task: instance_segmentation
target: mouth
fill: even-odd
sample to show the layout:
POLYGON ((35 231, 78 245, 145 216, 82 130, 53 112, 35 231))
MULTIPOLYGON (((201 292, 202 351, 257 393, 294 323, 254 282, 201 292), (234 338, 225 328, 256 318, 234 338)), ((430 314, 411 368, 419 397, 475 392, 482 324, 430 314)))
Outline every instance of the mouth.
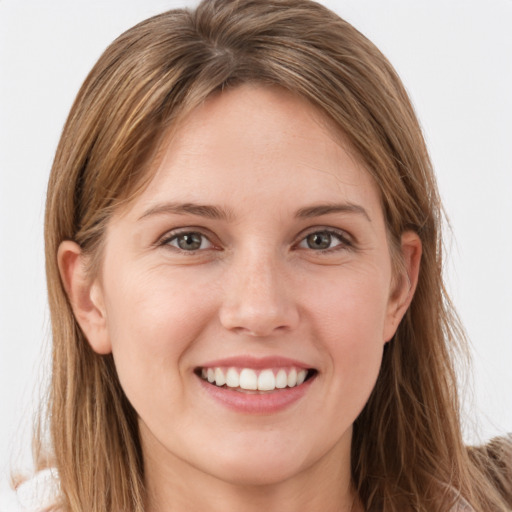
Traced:
POLYGON ((239 367, 212 366, 208 367, 197 367, 194 372, 199 378, 213 386, 249 394, 265 394, 299 387, 316 376, 317 372, 315 369, 307 369, 293 366, 273 368, 262 368, 258 369, 239 367))

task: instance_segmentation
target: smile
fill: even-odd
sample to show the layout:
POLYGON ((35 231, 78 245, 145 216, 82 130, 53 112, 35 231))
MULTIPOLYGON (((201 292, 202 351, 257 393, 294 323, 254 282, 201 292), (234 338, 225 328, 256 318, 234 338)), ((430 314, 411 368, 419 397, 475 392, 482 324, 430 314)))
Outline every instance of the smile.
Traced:
POLYGON ((267 392, 297 387, 304 383, 315 371, 296 367, 255 369, 251 368, 227 367, 205 367, 198 369, 197 374, 205 381, 218 387, 230 388, 233 390, 244 392, 267 392))

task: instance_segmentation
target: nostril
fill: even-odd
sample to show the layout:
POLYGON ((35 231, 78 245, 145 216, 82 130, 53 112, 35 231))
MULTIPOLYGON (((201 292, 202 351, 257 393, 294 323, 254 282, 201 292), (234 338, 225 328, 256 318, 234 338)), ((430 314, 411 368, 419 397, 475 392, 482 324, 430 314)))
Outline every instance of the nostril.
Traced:
POLYGON ((260 338, 266 337, 270 335, 286 332, 296 327, 298 323, 298 314, 294 307, 290 305, 281 309, 256 309, 242 304, 232 308, 225 308, 220 311, 220 319, 221 323, 225 328, 238 334, 246 335, 251 337, 260 338))
MULTIPOLYGON (((275 271, 270 272, 265 270, 258 272, 249 265, 242 274, 238 273, 227 280, 223 302, 219 311, 220 320, 225 329, 253 337, 264 337, 296 327, 299 318, 297 305, 294 298, 289 289, 275 271)), ((257 266, 261 270, 261 261, 257 266)))
POLYGON ((245 327, 238 327, 233 329, 240 334, 243 334, 252 337, 258 338, 258 337, 262 338, 279 331, 284 331, 288 329, 286 325, 279 325, 275 327, 272 325, 266 326, 261 326, 257 329, 252 329, 245 327))

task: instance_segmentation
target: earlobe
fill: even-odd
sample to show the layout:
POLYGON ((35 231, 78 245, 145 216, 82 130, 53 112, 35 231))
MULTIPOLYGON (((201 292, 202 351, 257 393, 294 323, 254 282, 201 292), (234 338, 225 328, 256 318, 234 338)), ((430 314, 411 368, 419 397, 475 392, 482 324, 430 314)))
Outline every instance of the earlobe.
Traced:
POLYGON ((396 285, 393 291, 388 304, 388 309, 383 339, 385 343, 392 338, 400 322, 407 310, 413 298, 418 281, 422 250, 422 245, 418 234, 412 231, 407 231, 401 235, 401 248, 402 270, 396 281, 396 285))
POLYGON ((100 354, 107 354, 111 352, 110 340, 108 334, 107 321, 103 294, 99 281, 91 278, 86 273, 86 258, 79 245, 71 241, 65 241, 60 244, 57 257, 60 274, 76 319, 85 336, 93 350, 100 354))

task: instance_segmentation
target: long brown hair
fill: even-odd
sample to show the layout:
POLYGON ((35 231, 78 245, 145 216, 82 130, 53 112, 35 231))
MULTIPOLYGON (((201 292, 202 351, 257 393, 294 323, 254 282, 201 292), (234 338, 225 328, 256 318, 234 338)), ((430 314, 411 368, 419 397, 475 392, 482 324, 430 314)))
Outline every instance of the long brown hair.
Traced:
POLYGON ((45 225, 46 267, 53 336, 53 368, 49 412, 52 449, 62 488, 61 510, 72 512, 143 512, 144 474, 136 414, 121 389, 111 356, 94 354, 75 320, 57 267, 57 250, 62 240, 74 240, 92 257, 91 276, 98 270, 105 228, 112 213, 123 202, 134 196, 151 178, 149 171, 164 137, 184 115, 215 92, 247 81, 278 85, 305 98, 335 122, 364 163, 380 189, 390 240, 396 248, 405 229, 418 232, 424 249, 416 294, 393 339, 387 344, 378 381, 368 403, 354 425, 351 478, 366 510, 398 511, 448 510, 460 495, 479 512, 508 509, 500 490, 491 484, 492 472, 479 469, 491 464, 468 452, 462 441, 453 357, 464 352, 464 337, 442 281, 442 209, 424 140, 409 98, 392 66, 373 44, 349 24, 324 7, 308 0, 204 0, 195 11, 175 10, 148 19, 121 35, 103 54, 83 84, 66 122, 49 181, 45 225))

